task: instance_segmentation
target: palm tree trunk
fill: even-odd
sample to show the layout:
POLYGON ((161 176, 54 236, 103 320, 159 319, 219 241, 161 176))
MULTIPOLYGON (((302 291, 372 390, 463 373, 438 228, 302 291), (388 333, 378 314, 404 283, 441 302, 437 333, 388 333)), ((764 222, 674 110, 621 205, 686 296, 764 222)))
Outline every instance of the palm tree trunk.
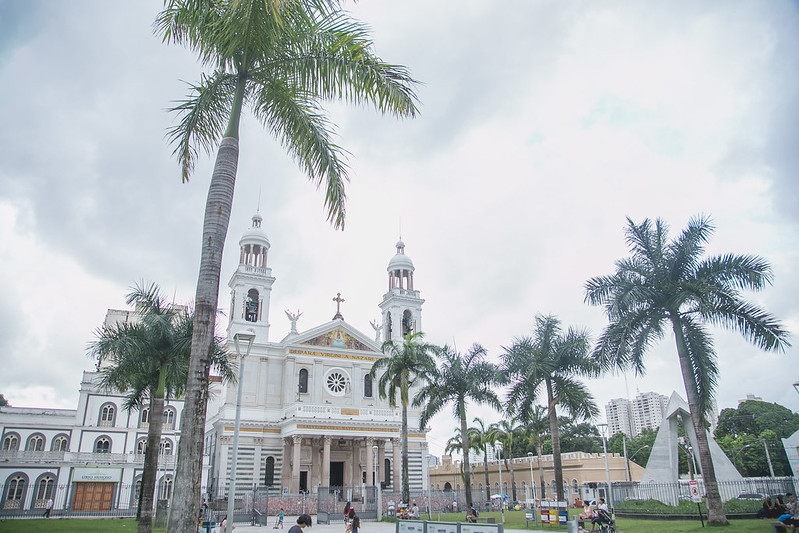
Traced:
POLYGON ((138 514, 138 524, 137 529, 138 533, 151 533, 152 529, 153 507, 158 464, 158 458, 163 424, 165 369, 162 365, 159 374, 159 381, 157 389, 151 393, 149 405, 148 432, 141 486, 138 514))
POLYGON ((484 445, 483 449, 484 455, 484 463, 485 485, 485 493, 483 496, 484 500, 490 501, 491 490, 490 485, 489 470, 487 454, 488 446, 484 445))
POLYGON ((231 211, 237 166, 239 144, 237 138, 225 137, 220 144, 206 205, 201 263, 195 300, 195 310, 190 365, 183 413, 175 479, 175 490, 168 531, 174 533, 194 531, 198 514, 201 485, 202 461, 210 365, 210 354, 215 326, 222 255, 231 211))
POLYGON ((554 480, 555 480, 557 501, 564 501, 563 484, 563 477, 561 456, 560 451, 559 430, 557 418, 556 407, 557 402, 553 395, 552 384, 550 380, 546 380, 548 404, 548 416, 552 440, 554 480))
POLYGON ((510 473, 511 483, 511 491, 512 501, 515 502, 517 501, 517 495, 515 479, 515 475, 513 465, 512 434, 509 434, 508 441, 509 460, 506 460, 506 464, 508 465, 510 473))
POLYGON ((401 452, 402 502, 408 505, 410 500, 409 475, 408 442, 407 397, 408 397, 409 379, 408 381, 407 371, 403 370, 401 380, 402 407, 401 452))
POLYGON ((696 436, 701 469, 706 492, 708 519, 709 524, 725 525, 729 524, 724 511, 719 491, 714 467, 711 458, 706 429, 704 425, 704 415, 699 407, 699 398, 690 358, 680 318, 676 313, 670 316, 675 336, 680 365, 690 411, 691 419, 696 436))
POLYGON ((468 511, 473 505, 471 489, 471 476, 469 456, 469 452, 471 448, 469 444, 468 432, 465 405, 465 401, 459 401, 459 410, 461 426, 461 433, 463 461, 465 488, 466 510, 468 511))
POLYGON ((246 78, 240 75, 225 136, 220 143, 208 193, 205 210, 201 248, 201 260, 195 299, 195 310, 190 363, 183 411, 181 418, 181 430, 175 476, 175 487, 168 525, 167 533, 195 533, 200 502, 203 450, 212 344, 215 330, 222 256, 231 213, 239 153, 238 128, 246 78))
POLYGON ((542 455, 543 451, 543 447, 542 443, 537 443, 537 449, 539 468, 540 486, 541 486, 539 499, 545 499, 545 483, 543 467, 542 455))

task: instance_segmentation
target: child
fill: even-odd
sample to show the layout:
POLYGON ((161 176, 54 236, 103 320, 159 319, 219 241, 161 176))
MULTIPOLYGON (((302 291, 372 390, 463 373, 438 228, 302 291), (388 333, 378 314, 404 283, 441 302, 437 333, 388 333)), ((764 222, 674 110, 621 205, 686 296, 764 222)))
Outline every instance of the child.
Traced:
POLYGON ((273 525, 273 529, 278 529, 279 526, 282 529, 284 527, 283 523, 284 517, 284 512, 282 506, 281 508, 277 518, 274 527, 273 525))
POLYGON ((355 508, 351 508, 348 515, 350 529, 351 533, 358 533, 360 525, 360 520, 354 509, 355 508))

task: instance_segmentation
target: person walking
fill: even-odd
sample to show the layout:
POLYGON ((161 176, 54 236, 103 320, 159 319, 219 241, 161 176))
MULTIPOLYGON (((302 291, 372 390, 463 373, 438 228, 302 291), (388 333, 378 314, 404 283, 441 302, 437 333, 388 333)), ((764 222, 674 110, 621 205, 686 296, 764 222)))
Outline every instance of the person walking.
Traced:
POLYGON ((44 518, 50 518, 50 517, 54 503, 52 498, 49 498, 46 503, 45 508, 43 515, 44 518))
POLYGON ((307 514, 301 514, 297 519, 296 525, 293 525, 288 531, 288 533, 303 533, 303 528, 312 526, 312 518, 307 514))
POLYGON ((359 533, 360 524, 360 520, 354 509, 355 508, 351 508, 348 515, 349 523, 350 533, 359 533))

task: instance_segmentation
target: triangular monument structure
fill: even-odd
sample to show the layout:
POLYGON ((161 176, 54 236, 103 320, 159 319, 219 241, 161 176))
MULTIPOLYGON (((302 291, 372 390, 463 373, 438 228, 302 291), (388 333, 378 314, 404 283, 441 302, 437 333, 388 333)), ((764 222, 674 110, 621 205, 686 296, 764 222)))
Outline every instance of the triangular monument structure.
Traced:
MULTIPOLYGON (((672 483, 676 488, 679 481, 678 468, 678 422, 682 422, 695 463, 701 470, 696 436, 690 416, 689 406, 675 390, 668 401, 665 417, 659 429, 641 481, 640 489, 645 489, 646 483, 672 483)), ((743 478, 715 441, 711 433, 706 430, 708 443, 717 481, 741 481, 743 478)), ((681 491, 652 490, 652 497, 668 505, 677 505, 681 491)), ((727 501, 738 495, 733 484, 723 483, 718 486, 722 500, 727 501)), ((701 477, 698 482, 704 494, 701 477)))

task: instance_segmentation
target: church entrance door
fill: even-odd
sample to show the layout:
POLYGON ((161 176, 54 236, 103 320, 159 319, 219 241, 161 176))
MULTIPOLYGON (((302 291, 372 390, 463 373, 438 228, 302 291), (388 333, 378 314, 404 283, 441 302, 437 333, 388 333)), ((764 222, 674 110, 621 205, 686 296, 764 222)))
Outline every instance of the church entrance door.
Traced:
POLYGON ((329 487, 342 487, 344 484, 344 462, 330 462, 330 472, 329 487))

